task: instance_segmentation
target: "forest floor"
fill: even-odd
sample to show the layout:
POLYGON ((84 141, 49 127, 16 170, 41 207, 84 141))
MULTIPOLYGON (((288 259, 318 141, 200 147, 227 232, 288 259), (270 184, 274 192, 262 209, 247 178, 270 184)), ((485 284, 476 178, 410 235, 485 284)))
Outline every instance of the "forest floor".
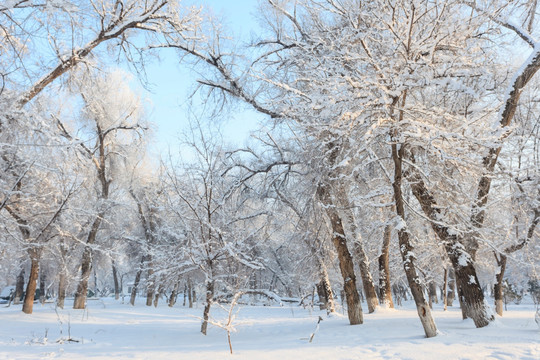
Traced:
MULTIPOLYGON (((328 317, 324 311, 306 309, 296 306, 258 306, 238 305, 235 309, 236 318, 233 323, 236 330, 231 336, 234 354, 230 356, 226 330, 210 324, 207 337, 199 333, 203 308, 200 304, 191 309, 182 306, 181 302, 171 309, 164 302, 156 308, 146 306, 141 302, 134 307, 109 298, 97 300, 89 300, 87 310, 56 309, 53 303, 35 304, 33 315, 22 314, 20 305, 8 307, 0 304, 0 359, 188 359, 296 359, 481 359, 540 359, 540 330, 534 319, 535 305, 526 302, 519 305, 509 305, 507 312, 486 328, 476 329, 471 320, 462 320, 459 307, 452 307, 444 312, 441 305, 435 305, 434 313, 440 334, 435 338, 426 339, 412 302, 396 309, 381 309, 372 314, 364 314, 364 325, 349 326, 347 317, 341 313, 328 317), (323 319, 317 331, 317 322, 320 315, 323 319), (308 338, 315 332, 311 344, 308 338)), ((215 322, 226 322, 228 312, 215 306, 211 315, 215 322)))

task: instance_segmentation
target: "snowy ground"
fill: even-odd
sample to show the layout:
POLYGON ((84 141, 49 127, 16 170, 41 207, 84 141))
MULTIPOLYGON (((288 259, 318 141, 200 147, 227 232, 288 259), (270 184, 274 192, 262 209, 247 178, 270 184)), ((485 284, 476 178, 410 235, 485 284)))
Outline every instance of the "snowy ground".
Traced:
MULTIPOLYGON (((534 320, 534 305, 511 305, 505 315, 486 328, 476 330, 471 320, 462 321, 459 308, 452 308, 444 313, 437 304, 434 312, 441 335, 426 340, 412 303, 394 310, 380 310, 373 314, 364 314, 364 325, 350 326, 344 315, 327 317, 324 312, 312 311, 295 306, 273 307, 240 306, 235 323, 237 331, 232 334, 233 356, 229 354, 226 331, 211 325, 207 337, 199 333, 201 308, 188 309, 179 305, 170 309, 164 304, 157 308, 147 307, 141 303, 134 307, 109 299, 89 301, 87 310, 66 309, 56 312, 53 304, 35 305, 33 315, 22 314, 20 306, 0 307, 0 359, 164 359, 229 359, 383 359, 540 359, 540 331, 534 320), (324 318, 311 344, 307 339, 315 329, 319 314, 324 318), (69 336, 78 342, 65 341, 69 336)), ((212 315, 216 321, 225 320, 226 312, 215 308, 212 315)))

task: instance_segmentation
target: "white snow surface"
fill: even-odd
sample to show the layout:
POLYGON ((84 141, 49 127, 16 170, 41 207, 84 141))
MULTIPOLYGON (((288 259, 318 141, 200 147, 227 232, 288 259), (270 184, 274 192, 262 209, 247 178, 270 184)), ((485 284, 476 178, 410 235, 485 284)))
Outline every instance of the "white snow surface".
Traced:
MULTIPOLYGON (((202 304, 192 309, 181 306, 181 301, 172 309, 164 303, 157 308, 145 306, 141 301, 134 307, 111 299, 89 300, 87 310, 59 309, 57 315, 53 304, 35 305, 33 315, 22 314, 20 306, 0 307, 0 359, 257 359, 363 359, 540 359, 540 331, 534 319, 535 311, 534 305, 512 305, 504 315, 486 328, 476 329, 471 320, 462 320, 459 307, 451 307, 444 312, 441 305, 435 305, 434 313, 440 334, 434 338, 426 339, 412 302, 396 309, 380 309, 372 314, 364 314, 364 325, 349 326, 346 316, 341 313, 328 317, 324 311, 305 309, 296 305, 286 306, 257 306, 239 305, 235 325, 237 331, 231 334, 234 355, 229 354, 226 332, 217 326, 209 326, 208 336, 199 333, 202 304), (316 328, 319 315, 324 319, 310 344, 309 338, 316 328), (80 342, 67 342, 68 328, 72 339, 80 342)), ((214 307, 211 316, 216 321, 223 321, 228 316, 225 310, 214 307)))

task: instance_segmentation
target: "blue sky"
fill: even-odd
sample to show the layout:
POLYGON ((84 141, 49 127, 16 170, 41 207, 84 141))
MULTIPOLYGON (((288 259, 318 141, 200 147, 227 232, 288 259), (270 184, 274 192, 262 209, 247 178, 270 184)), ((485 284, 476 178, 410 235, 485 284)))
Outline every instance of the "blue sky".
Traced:
MULTIPOLYGON (((151 64, 147 69, 148 79, 152 85, 151 92, 144 92, 152 103, 149 107, 151 122, 155 124, 154 139, 155 144, 151 148, 151 153, 157 154, 168 151, 169 146, 173 149, 177 147, 179 132, 186 127, 190 110, 187 98, 193 91, 197 77, 187 66, 180 64, 174 51, 164 52, 160 55, 163 61, 151 64)), ((183 4, 193 4, 197 6, 210 7, 217 16, 223 16, 228 28, 232 29, 235 35, 248 39, 251 31, 257 26, 253 16, 257 6, 258 0, 189 0, 183 4)), ((257 127, 257 120, 262 117, 251 110, 240 107, 229 115, 220 123, 226 143, 242 146, 249 136, 249 132, 257 127)), ((194 113, 199 113, 198 109, 191 109, 194 113)))

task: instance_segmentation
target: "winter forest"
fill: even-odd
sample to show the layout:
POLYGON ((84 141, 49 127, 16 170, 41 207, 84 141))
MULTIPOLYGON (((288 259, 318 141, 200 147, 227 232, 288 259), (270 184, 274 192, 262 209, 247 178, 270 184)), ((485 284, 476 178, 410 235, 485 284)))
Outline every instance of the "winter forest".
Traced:
MULTIPOLYGON (((236 335, 247 342, 257 335, 241 333, 243 312, 256 319, 277 315, 270 337, 280 333, 279 319, 306 316, 306 328, 294 338, 310 337, 302 346, 328 341, 326 357, 333 358, 331 346, 351 345, 376 331, 398 337, 408 332, 420 345, 445 336, 446 342, 462 342, 451 327, 473 344, 493 333, 510 333, 514 322, 527 334, 515 335, 522 353, 493 358, 540 357, 540 337, 534 320, 540 304, 540 74, 540 4, 535 0, 259 0, 253 17, 258 29, 243 37, 233 35, 229 23, 203 2, 172 0, 4 0, 0 2, 0 286, 3 302, 0 318, 8 320, 2 335, 21 330, 37 353, 21 352, 31 358, 60 337, 37 326, 48 316, 63 327, 63 350, 90 357, 91 335, 65 334, 69 319, 97 316, 101 308, 121 309, 126 319, 179 316, 188 311, 191 325, 182 334, 201 347, 215 339, 224 355, 232 354, 236 335), (192 73, 186 128, 166 152, 150 153, 155 125, 149 119, 153 107, 141 93, 153 83, 146 68, 166 58, 192 73), (244 146, 229 144, 219 127, 231 114, 248 109, 261 117, 244 146)), ((0 357, 26 345, 14 338, 0 341, 0 357)), ((284 352, 270 357, 301 358, 307 353, 284 352)), ((143 337, 149 328, 133 326, 131 336, 143 337)), ((348 359, 361 354, 354 349, 333 356, 348 359)), ((161 333, 175 332, 181 325, 169 325, 161 333)), ((262 358, 249 352, 245 358, 262 358)))

